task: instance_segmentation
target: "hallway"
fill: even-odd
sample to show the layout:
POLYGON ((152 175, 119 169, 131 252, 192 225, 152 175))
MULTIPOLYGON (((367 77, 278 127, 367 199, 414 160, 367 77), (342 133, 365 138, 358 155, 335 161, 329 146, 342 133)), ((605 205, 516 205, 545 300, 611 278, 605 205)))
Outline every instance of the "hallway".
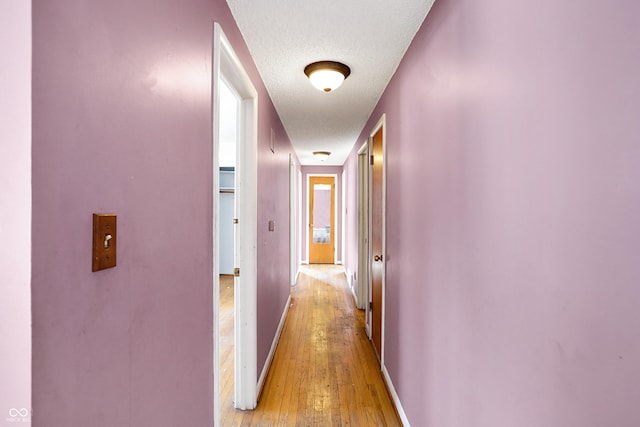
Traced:
MULTIPOLYGON (((297 285, 292 290, 291 304, 275 356, 256 410, 251 412, 236 411, 227 407, 228 400, 223 399, 222 426, 329 426, 395 426, 400 424, 384 385, 377 360, 370 342, 365 333, 364 312, 355 309, 353 298, 346 286, 346 280, 341 266, 327 265, 301 266, 297 285)), ((222 300, 228 293, 221 287, 221 306, 229 307, 222 300)))

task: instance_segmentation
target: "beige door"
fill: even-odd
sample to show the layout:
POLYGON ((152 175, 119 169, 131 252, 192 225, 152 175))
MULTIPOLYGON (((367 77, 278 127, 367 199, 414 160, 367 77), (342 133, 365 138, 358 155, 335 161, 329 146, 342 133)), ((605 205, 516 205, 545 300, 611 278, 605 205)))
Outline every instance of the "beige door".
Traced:
POLYGON ((309 181, 309 231, 308 235, 309 245, 309 263, 314 264, 334 264, 335 236, 335 178, 323 176, 310 176, 309 181))
POLYGON ((383 192, 383 164, 384 160, 383 143, 383 128, 381 127, 373 136, 371 148, 371 250, 371 268, 370 266, 372 288, 371 303, 370 307, 372 323, 372 338, 374 346, 380 358, 382 354, 382 313, 384 262, 383 245, 383 211, 384 207, 383 192))

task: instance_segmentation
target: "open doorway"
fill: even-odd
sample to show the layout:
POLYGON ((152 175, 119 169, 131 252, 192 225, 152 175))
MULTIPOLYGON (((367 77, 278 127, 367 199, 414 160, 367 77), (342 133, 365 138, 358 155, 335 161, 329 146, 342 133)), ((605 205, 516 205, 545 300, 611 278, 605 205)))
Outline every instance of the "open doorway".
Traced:
POLYGON ((233 407, 247 411, 256 407, 257 398, 257 227, 257 93, 220 26, 214 23, 213 71, 213 177, 214 211, 213 226, 214 266, 213 276, 214 384, 214 425, 221 425, 221 384, 223 377, 221 366, 222 333, 221 328, 221 276, 224 284, 222 290, 227 290, 226 286, 233 286, 233 407), (232 194, 233 216, 229 225, 227 217, 230 210, 223 194, 232 194), (230 250, 233 254, 233 275, 228 274, 230 250), (234 172, 230 178, 223 172, 234 172))
POLYGON ((218 235, 219 249, 217 253, 219 269, 218 277, 219 281, 219 338, 217 342, 219 358, 219 370, 218 381, 220 389, 220 417, 222 424, 226 424, 225 420, 233 416, 235 397, 234 369, 235 353, 235 281, 234 271, 237 261, 236 227, 234 223, 237 211, 235 194, 236 184, 236 146, 238 142, 239 131, 240 98, 222 77, 219 82, 219 108, 220 112, 218 157, 219 161, 219 231, 218 235))

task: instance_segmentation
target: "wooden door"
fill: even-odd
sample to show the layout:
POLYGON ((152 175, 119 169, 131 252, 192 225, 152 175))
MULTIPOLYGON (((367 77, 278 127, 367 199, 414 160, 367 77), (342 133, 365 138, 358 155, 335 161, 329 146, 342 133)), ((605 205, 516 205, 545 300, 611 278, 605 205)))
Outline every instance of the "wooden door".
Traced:
POLYGON ((371 255, 370 263, 371 281, 371 303, 370 308, 372 323, 372 338, 378 357, 382 357, 382 324, 383 302, 383 280, 385 264, 384 264, 383 241, 384 226, 383 219, 384 200, 383 187, 383 164, 384 160, 383 141, 383 126, 373 136, 371 147, 371 255))
POLYGON ((309 181, 309 230, 308 234, 309 250, 309 263, 314 264, 334 264, 335 236, 335 178, 324 176, 310 176, 309 181))

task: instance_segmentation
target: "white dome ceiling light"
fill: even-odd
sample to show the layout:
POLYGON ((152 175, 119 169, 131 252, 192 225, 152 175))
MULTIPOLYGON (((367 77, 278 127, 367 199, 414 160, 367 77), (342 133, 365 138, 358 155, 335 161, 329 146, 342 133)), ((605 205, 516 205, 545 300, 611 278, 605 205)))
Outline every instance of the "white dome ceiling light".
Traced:
POLYGON ((331 154, 331 152, 325 151, 315 151, 312 153, 314 156, 314 157, 321 161, 323 161, 327 159, 331 154))
POLYGON ((345 79, 350 75, 350 68, 346 65, 342 63, 333 61, 320 61, 309 64, 305 67, 304 72, 310 80, 311 84, 319 90, 326 92, 330 92, 340 86, 345 79))

